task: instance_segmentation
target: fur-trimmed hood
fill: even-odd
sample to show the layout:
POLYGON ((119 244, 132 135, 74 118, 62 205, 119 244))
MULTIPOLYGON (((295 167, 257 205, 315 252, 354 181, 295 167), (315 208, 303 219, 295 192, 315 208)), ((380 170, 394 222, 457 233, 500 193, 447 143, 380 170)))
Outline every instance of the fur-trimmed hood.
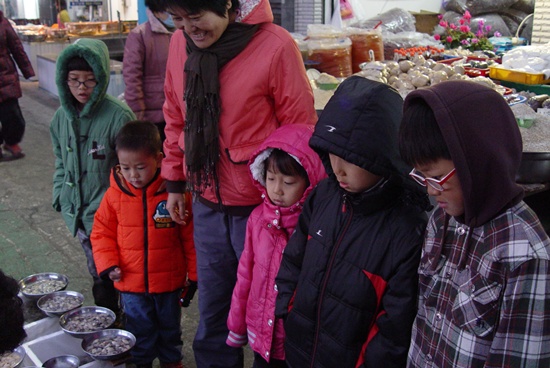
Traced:
POLYGON ((105 96, 110 79, 110 64, 108 48, 102 40, 81 38, 63 50, 58 57, 56 65, 56 83, 61 104, 70 117, 74 119, 79 115, 74 103, 74 99, 67 84, 67 77, 68 73, 67 66, 69 60, 76 56, 82 57, 86 60, 93 70, 94 76, 98 83, 94 89, 90 99, 86 104, 80 114, 80 116, 90 115, 97 105, 105 96))
POLYGON ((326 177, 322 163, 317 154, 309 147, 308 142, 312 135, 314 127, 310 125, 300 124, 292 124, 282 126, 275 131, 265 140, 251 157, 249 164, 250 172, 254 185, 261 191, 264 202, 270 203, 266 192, 264 176, 265 161, 266 161, 273 149, 279 149, 291 155, 305 170, 308 176, 310 183, 309 187, 305 190, 304 194, 298 203, 301 206, 307 196, 320 180, 326 177))

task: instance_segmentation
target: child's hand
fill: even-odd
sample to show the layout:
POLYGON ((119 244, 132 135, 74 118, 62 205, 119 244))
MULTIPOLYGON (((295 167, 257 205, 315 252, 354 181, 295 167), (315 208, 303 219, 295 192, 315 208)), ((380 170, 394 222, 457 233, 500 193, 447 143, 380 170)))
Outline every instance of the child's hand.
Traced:
POLYGON ((168 195, 166 207, 170 214, 172 220, 181 225, 186 225, 189 214, 187 210, 185 210, 185 195, 181 193, 168 193, 168 195))
POLYGON ((197 281, 189 280, 188 280, 184 288, 183 289, 180 299, 180 305, 185 308, 188 307, 196 292, 198 287, 197 281))
POLYGON ((121 271, 119 267, 117 267, 109 273, 109 277, 113 282, 117 282, 120 281, 122 276, 121 271))

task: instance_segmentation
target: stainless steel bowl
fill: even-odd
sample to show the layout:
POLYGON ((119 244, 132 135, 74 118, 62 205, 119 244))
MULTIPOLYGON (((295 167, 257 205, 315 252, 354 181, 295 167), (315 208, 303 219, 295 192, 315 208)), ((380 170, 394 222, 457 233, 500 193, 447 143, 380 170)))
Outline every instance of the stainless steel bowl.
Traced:
POLYGON ((51 293, 43 296, 37 301, 37 305, 39 309, 47 315, 51 317, 60 317, 65 313, 69 311, 82 306, 84 300, 84 296, 82 294, 75 291, 67 291, 65 290, 51 293), (73 306, 64 307, 60 306, 54 309, 50 308, 46 308, 50 301, 61 300, 67 297, 73 297, 78 300, 78 304, 73 306))
POLYGON ((135 344, 136 340, 133 334, 125 330, 119 329, 108 329, 99 331, 85 337, 83 340, 81 345, 83 350, 91 357, 96 360, 115 360, 120 358, 128 354, 135 344), (129 344, 126 349, 122 351, 107 353, 93 353, 88 351, 91 347, 96 341, 105 339, 105 343, 106 341, 113 340, 118 337, 128 338, 129 344))
POLYGON ((5 354, 0 354, 0 366, 11 368, 16 368, 20 367, 23 360, 26 354, 25 349, 21 346, 17 346, 13 351, 4 353, 5 354), (10 362, 8 365, 8 361, 10 362))
POLYGON ((79 358, 73 355, 62 355, 60 356, 54 357, 50 359, 43 363, 42 367, 47 368, 75 368, 79 367, 80 363, 79 358))
POLYGON ((521 183, 530 184, 545 183, 550 182, 550 152, 523 152, 522 159, 519 170, 516 176, 516 182, 521 183))
POLYGON ((28 276, 20 280, 19 283, 20 290, 23 296, 32 300, 38 300, 43 296, 51 293, 57 291, 64 290, 67 286, 69 282, 68 277, 62 274, 51 272, 47 272, 43 273, 39 273, 28 276), (46 289, 38 292, 36 292, 30 289, 46 282, 48 281, 57 281, 61 282, 61 286, 57 288, 50 290, 46 289))
POLYGON ((83 307, 80 307, 67 312, 61 316, 59 322, 62 330, 66 333, 77 338, 83 338, 98 331, 106 329, 112 326, 116 319, 116 314, 107 308, 96 306, 87 306, 83 307), (75 319, 93 319, 93 317, 106 317, 108 321, 108 325, 104 326, 88 326, 88 328, 71 329, 71 326, 75 319))

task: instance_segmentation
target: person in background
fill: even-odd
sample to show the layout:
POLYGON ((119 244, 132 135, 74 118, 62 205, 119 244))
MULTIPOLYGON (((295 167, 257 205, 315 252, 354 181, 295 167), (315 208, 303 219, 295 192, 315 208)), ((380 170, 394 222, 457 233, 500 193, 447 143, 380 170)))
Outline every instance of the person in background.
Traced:
POLYGON ((69 14, 67 10, 66 0, 57 0, 56 3, 56 8, 58 12, 57 16, 57 20, 58 28, 61 29, 65 29, 66 27, 66 23, 71 22, 71 20, 69 14))
POLYGON ((429 204, 427 195, 410 183, 407 176, 410 169, 399 157, 397 141, 403 101, 398 92, 387 85, 353 75, 341 84, 323 110, 309 144, 320 155, 329 178, 321 181, 307 198, 294 233, 285 249, 276 282, 278 293, 275 315, 284 319, 286 361, 289 367, 337 367, 342 368, 365 367, 405 367, 415 312, 418 278, 417 271, 429 204))
POLYGON ((27 335, 24 329, 24 314, 22 306, 23 302, 18 296, 19 290, 19 286, 17 281, 0 270, 0 356, 5 352, 11 351, 19 345, 27 335))
POLYGON ((167 181, 168 196, 167 207, 176 223, 183 221, 185 204, 184 189, 188 188, 196 198, 193 203, 195 244, 197 255, 200 318, 193 346, 198 367, 243 367, 243 350, 230 347, 225 343, 228 335, 227 320, 233 290, 237 277, 238 261, 243 250, 247 218, 254 207, 261 203, 261 193, 250 179, 247 164, 249 157, 273 131, 282 125, 298 123, 312 125, 317 121, 312 92, 298 47, 289 33, 274 23, 269 0, 161 0, 180 29, 172 37, 167 65, 164 112, 166 123, 165 158, 162 165, 162 175, 167 181))
POLYGON ((111 280, 103 280, 98 276, 92 253, 92 245, 89 238, 95 213, 109 184, 110 171, 117 163, 115 148, 115 138, 120 128, 127 122, 136 118, 128 106, 106 93, 110 75, 108 48, 102 40, 81 38, 60 52, 56 65, 56 81, 61 105, 54 115, 50 125, 50 131, 55 159, 55 169, 53 177, 53 208, 61 213, 71 233, 78 237, 87 259, 87 266, 94 282, 92 292, 96 304, 113 310, 121 320, 117 293, 111 280))
POLYGON ((399 144, 402 157, 415 168, 410 174, 411 178, 424 187, 438 204, 429 220, 419 268, 419 289, 418 311, 413 327, 412 342, 408 355, 408 367, 550 367, 550 241, 535 213, 522 200, 524 190, 514 181, 522 158, 522 139, 513 112, 500 94, 484 86, 466 81, 448 81, 426 89, 414 91, 406 97, 399 144))
POLYGON ((144 23, 139 25, 128 34, 125 45, 123 63, 123 75, 125 86, 124 98, 138 119, 154 122, 158 128, 163 142, 165 138, 164 128, 165 124, 162 108, 165 100, 163 90, 170 39, 175 27, 170 14, 164 11, 159 2, 154 0, 145 0, 146 12, 148 20, 144 23))
POLYGON ((26 79, 33 77, 35 73, 28 57, 18 36, 8 20, 4 16, 3 12, 0 10, 0 125, 1 123, 0 132, 0 161, 7 161, 22 158, 24 154, 19 144, 22 140, 25 129, 25 121, 19 105, 18 99, 22 97, 22 92, 19 80, 19 76, 16 63, 26 79), (7 155, 3 154, 2 150, 6 151, 7 155))
POLYGON ((237 276, 237 282, 233 293, 228 322, 229 334, 227 340, 228 346, 243 347, 248 341, 254 353, 254 367, 285 367, 284 338, 283 320, 275 318, 275 303, 277 292, 275 285, 275 277, 278 271, 283 251, 294 229, 306 198, 320 180, 326 176, 321 160, 308 145, 313 130, 313 126, 294 124, 280 127, 267 138, 249 160, 249 165, 254 183, 262 193, 263 201, 250 215, 247 225, 244 250, 240 258, 237 276))
POLYGON ((159 358, 161 368, 182 368, 181 315, 180 298, 183 287, 192 283, 196 284, 196 262, 193 238, 193 222, 190 202, 186 210, 186 225, 175 224, 166 208, 167 193, 164 180, 160 176, 160 167, 163 156, 161 136, 153 123, 141 121, 132 121, 123 126, 116 137, 116 150, 120 164, 112 169, 111 183, 95 215, 91 238, 95 262, 100 276, 111 279, 120 293, 125 319, 125 329, 134 334, 136 343, 132 350, 133 362, 140 368, 151 368, 154 359, 159 358))

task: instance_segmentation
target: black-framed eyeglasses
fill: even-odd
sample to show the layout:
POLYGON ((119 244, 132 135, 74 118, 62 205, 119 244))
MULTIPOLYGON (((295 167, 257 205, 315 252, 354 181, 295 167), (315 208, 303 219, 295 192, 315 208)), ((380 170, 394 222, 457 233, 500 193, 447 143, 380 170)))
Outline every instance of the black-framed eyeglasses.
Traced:
POLYGON ((441 179, 427 178, 416 173, 414 167, 408 175, 413 179, 419 184, 425 187, 427 183, 433 188, 439 191, 444 191, 443 185, 455 174, 457 168, 454 168, 446 175, 441 179))
POLYGON ((98 82, 94 79, 89 79, 84 81, 80 81, 77 79, 69 79, 68 78, 67 83, 69 87, 78 88, 83 84, 84 86, 88 88, 92 88, 96 86, 98 82))

